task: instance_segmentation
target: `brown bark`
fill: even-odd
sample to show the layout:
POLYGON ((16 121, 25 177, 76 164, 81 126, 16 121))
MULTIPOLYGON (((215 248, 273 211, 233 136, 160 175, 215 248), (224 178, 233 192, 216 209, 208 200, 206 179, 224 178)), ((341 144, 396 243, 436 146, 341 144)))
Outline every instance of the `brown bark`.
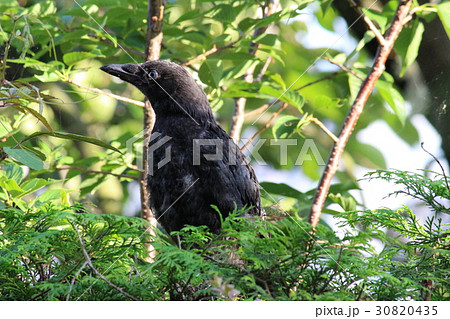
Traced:
MULTIPOLYGON (((144 109, 144 119, 143 123, 144 127, 143 160, 142 159, 143 169, 140 180, 142 218, 146 219, 152 226, 147 229, 150 235, 155 235, 153 227, 156 227, 156 220, 149 206, 149 194, 147 182, 148 176, 148 144, 155 120, 155 114, 150 102, 146 98, 144 109)), ((149 0, 148 4, 147 27, 146 60, 149 61, 159 59, 163 37, 162 28, 165 4, 163 0, 149 0)), ((147 244, 147 249, 149 253, 147 261, 151 262, 155 255, 154 247, 150 244, 147 244)))
POLYGON ((397 9, 390 27, 386 33, 383 45, 380 44, 374 63, 366 78, 362 84, 359 92, 348 114, 338 137, 338 141, 334 145, 329 157, 325 170, 322 176, 314 197, 310 213, 309 220, 312 226, 316 227, 320 219, 321 212, 331 184, 331 181, 339 165, 339 162, 348 140, 369 97, 374 87, 376 82, 385 69, 386 61, 403 26, 403 22, 408 15, 412 0, 400 0, 397 9))

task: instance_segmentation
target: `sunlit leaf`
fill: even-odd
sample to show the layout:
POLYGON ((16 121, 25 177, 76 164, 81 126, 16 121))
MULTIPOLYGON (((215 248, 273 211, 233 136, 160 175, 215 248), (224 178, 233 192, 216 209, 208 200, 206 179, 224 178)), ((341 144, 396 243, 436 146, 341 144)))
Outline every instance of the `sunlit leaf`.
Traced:
POLYGON ((90 137, 71 133, 59 132, 54 131, 56 132, 50 133, 52 132, 36 132, 29 136, 20 143, 22 143, 36 137, 43 136, 49 136, 54 137, 71 140, 76 140, 85 142, 106 148, 112 150, 116 152, 121 153, 118 149, 102 141, 95 138, 90 137))
POLYGON ((347 150, 350 151, 353 156, 355 161, 362 166, 377 169, 382 168, 386 168, 386 162, 383 153, 375 147, 371 145, 354 141, 350 141, 347 146, 347 150))
POLYGON ((403 28, 394 46, 397 53, 401 56, 402 60, 402 68, 399 76, 403 76, 405 71, 416 59, 418 53, 424 30, 424 24, 418 20, 414 20, 412 28, 403 28))
POLYGON ((304 99, 302 95, 299 93, 295 91, 284 91, 276 89, 271 86, 265 85, 263 85, 260 90, 260 93, 268 95, 285 102, 295 107, 300 111, 301 111, 304 103, 304 99))
POLYGON ((70 66, 75 64, 81 61, 89 58, 98 57, 99 55, 89 52, 72 52, 64 54, 63 59, 63 60, 65 64, 70 66))
POLYGON ((385 100, 392 109, 397 116, 401 123, 404 125, 406 117, 405 102, 402 95, 398 91, 398 90, 394 88, 392 83, 387 82, 380 79, 377 81, 376 86, 384 100, 385 100))
POLYGON ((291 115, 286 115, 278 118, 273 126, 272 131, 274 138, 278 139, 282 139, 290 137, 293 134, 297 131, 300 120, 299 118, 291 115))
POLYGON ((37 156, 33 153, 24 149, 20 148, 18 148, 4 147, 3 150, 5 153, 19 162, 35 170, 39 170, 43 169, 44 164, 42 160, 37 156))
POLYGON ((182 22, 187 20, 191 20, 199 17, 200 11, 199 9, 194 9, 196 10, 190 10, 188 11, 184 14, 179 17, 173 24, 181 23, 182 22))
POLYGON ((335 203, 339 204, 344 210, 345 211, 352 211, 356 210, 356 204, 357 204, 354 198, 350 196, 342 196, 344 195, 337 193, 339 194, 329 194, 328 197, 335 203))
POLYGON ((449 39, 450 39, 450 2, 444 2, 444 0, 441 4, 437 5, 437 9, 439 17, 446 32, 449 39))
POLYGON ((11 163, 9 163, 5 165, 2 165, 0 170, 0 174, 5 175, 8 179, 12 179, 16 181, 19 184, 21 182, 23 175, 23 169, 18 165, 11 163))
POLYGON ((263 191, 263 192, 267 192, 271 194, 281 195, 283 196, 295 198, 301 198, 306 196, 301 192, 284 183, 262 182, 260 184, 263 191))
POLYGON ((201 81, 206 84, 215 88, 218 88, 222 78, 223 70, 223 61, 218 59, 206 59, 203 63, 199 70, 198 75, 201 81))
POLYGON ((0 176, 0 188, 7 191, 10 194, 14 197, 19 196, 20 194, 24 192, 24 190, 23 189, 19 187, 18 183, 14 180, 13 179, 9 179, 5 176, 0 176))
POLYGON ((53 130, 52 128, 45 117, 42 114, 30 107, 29 107, 23 103, 22 103, 19 105, 16 104, 12 105, 12 106, 21 111, 28 112, 32 114, 35 117, 51 132, 53 132, 53 130))

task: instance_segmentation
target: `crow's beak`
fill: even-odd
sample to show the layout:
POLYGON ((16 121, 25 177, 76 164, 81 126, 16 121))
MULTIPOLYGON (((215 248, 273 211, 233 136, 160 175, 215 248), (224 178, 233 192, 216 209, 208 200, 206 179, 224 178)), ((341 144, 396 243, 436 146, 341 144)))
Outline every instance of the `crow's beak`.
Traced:
POLYGON ((105 65, 99 68, 103 71, 119 78, 123 80, 132 84, 136 84, 140 82, 142 80, 140 76, 138 75, 139 73, 139 69, 137 65, 133 64, 108 64, 110 65, 105 65))

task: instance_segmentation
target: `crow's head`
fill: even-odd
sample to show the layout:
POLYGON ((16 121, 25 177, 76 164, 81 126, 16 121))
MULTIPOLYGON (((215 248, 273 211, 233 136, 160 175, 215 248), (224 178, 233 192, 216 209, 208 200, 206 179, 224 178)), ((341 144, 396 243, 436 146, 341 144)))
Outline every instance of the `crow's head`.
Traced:
POLYGON ((210 107, 205 94, 189 73, 182 67, 172 62, 160 60, 136 64, 116 64, 104 65, 100 69, 108 73, 136 86, 150 101, 157 115, 164 113, 188 113, 192 115, 205 112, 209 115, 212 115, 210 107))

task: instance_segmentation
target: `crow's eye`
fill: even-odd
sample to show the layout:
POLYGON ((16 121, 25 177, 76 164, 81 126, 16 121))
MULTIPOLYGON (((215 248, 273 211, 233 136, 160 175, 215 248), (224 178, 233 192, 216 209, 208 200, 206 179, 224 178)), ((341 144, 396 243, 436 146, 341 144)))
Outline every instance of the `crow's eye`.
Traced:
POLYGON ((158 76, 158 72, 154 70, 151 70, 148 74, 150 78, 156 79, 158 76))

